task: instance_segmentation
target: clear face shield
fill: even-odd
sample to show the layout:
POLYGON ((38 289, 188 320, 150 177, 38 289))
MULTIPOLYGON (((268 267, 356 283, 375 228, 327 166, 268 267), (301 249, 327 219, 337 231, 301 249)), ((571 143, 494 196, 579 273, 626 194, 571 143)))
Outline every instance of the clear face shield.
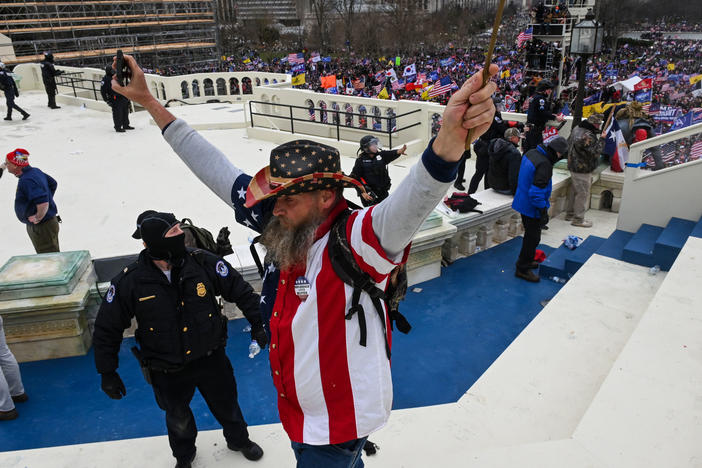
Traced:
POLYGON ((378 138, 375 138, 371 139, 368 145, 370 152, 376 153, 382 151, 382 145, 378 138))

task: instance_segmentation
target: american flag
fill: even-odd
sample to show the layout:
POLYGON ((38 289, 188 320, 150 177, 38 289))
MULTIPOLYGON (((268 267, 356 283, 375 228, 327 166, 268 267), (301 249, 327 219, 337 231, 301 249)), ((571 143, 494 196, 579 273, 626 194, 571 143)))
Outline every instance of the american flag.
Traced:
POLYGON ((520 33, 517 38, 517 47, 521 47, 523 43, 532 39, 533 37, 533 29, 534 28, 530 27, 525 30, 525 31, 520 33))
POLYGON ((288 61, 290 64, 303 63, 304 63, 304 54, 302 53, 292 53, 288 55, 288 61))
POLYGON ((452 86, 452 80, 447 76, 439 80, 435 84, 428 93, 428 97, 433 97, 438 96, 450 91, 452 86))
POLYGON ((702 140, 700 140, 692 145, 689 158, 690 161, 695 160, 702 158, 702 140))
POLYGON ((660 149, 663 162, 667 165, 673 163, 674 160, 677 154, 676 150, 677 146, 676 142, 670 142, 661 146, 660 149))
POLYGON ((376 86, 373 87, 374 90, 376 94, 380 93, 384 86, 384 83, 381 83, 376 86))

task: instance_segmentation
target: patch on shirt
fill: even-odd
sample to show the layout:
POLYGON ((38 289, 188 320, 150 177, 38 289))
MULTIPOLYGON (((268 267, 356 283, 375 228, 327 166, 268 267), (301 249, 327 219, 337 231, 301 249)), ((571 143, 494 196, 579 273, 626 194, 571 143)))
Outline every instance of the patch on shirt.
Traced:
POLYGON ((309 281, 303 276, 301 276, 296 279, 294 287, 296 295, 300 298, 301 301, 305 301, 309 295, 311 288, 309 281))
POLYGON ((222 277, 227 277, 229 272, 228 268, 222 260, 221 260, 217 262, 216 267, 216 272, 222 277))
POLYGON ((197 295, 200 297, 204 297, 207 293, 205 285, 201 282, 197 284, 196 289, 197 295))
POLYGON ((111 285, 108 290, 106 295, 105 299, 107 303, 112 303, 116 292, 116 289, 114 285, 111 285))

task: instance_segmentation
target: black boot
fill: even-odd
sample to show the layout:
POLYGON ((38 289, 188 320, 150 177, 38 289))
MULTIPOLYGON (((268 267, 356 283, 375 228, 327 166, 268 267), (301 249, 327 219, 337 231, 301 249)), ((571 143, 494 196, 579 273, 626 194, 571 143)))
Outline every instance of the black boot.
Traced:
POLYGON ((185 458, 181 459, 177 459, 177 464, 176 462, 175 468, 191 468, 192 461, 194 460, 196 453, 195 451, 190 457, 185 458))
POLYGON ((251 440, 247 440, 247 442, 241 447, 236 446, 228 441, 227 446, 230 450, 237 451, 241 451, 244 456, 249 460, 254 461, 259 460, 263 455, 263 451, 260 446, 251 440))
POLYGON ((9 115, 5 117, 4 120, 9 121, 13 120, 12 119, 10 115, 9 115))
POLYGON ((22 120, 27 120, 30 116, 30 114, 28 113, 24 113, 23 116, 22 120))

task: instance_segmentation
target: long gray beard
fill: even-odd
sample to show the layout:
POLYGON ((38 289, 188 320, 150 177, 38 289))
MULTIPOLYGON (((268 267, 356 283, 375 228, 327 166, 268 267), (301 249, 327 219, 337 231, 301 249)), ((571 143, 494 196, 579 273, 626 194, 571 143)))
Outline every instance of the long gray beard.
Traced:
POLYGON ((266 257, 266 261, 272 263, 278 268, 282 270, 287 270, 293 267, 298 266, 305 265, 307 258, 307 254, 314 242, 315 233, 322 220, 313 219, 296 228, 291 229, 284 227, 278 218, 272 217, 261 235, 260 243, 266 247, 267 252, 266 257))

